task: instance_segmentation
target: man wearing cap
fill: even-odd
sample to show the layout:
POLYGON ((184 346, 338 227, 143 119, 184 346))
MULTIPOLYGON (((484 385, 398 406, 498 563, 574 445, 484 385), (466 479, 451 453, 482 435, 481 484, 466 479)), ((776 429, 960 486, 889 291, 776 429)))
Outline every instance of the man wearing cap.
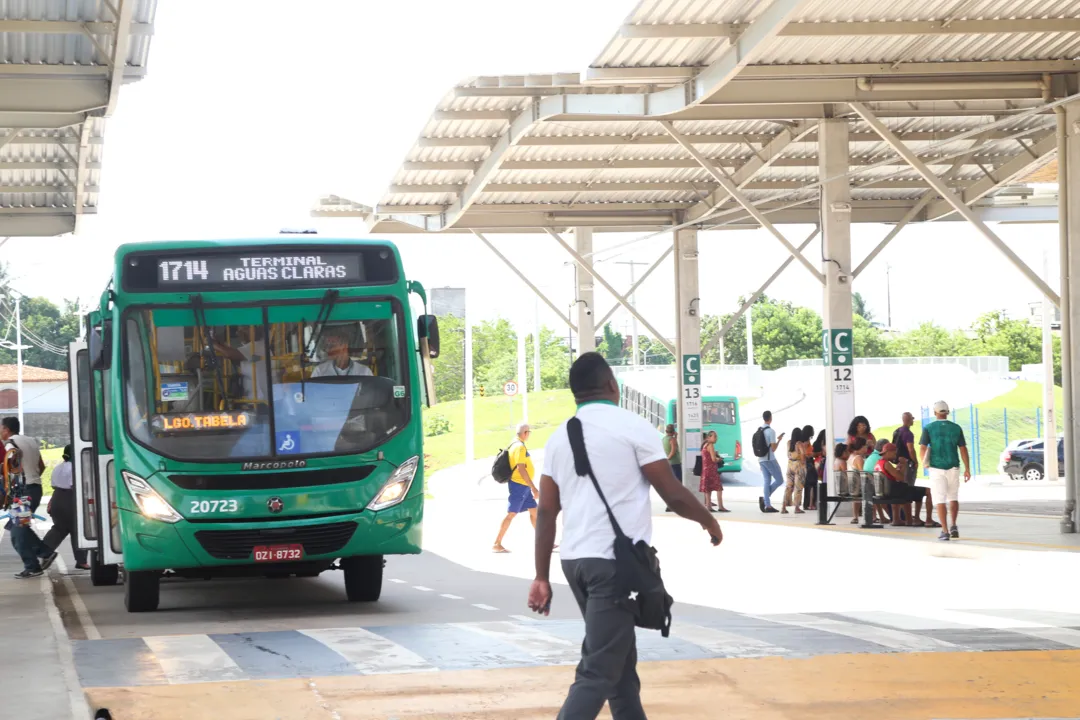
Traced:
POLYGON ((937 510, 942 529, 939 540, 946 541, 960 538, 956 523, 959 509, 958 497, 959 487, 959 468, 961 456, 965 465, 964 482, 969 481, 971 476, 969 455, 961 426, 948 420, 949 407, 945 401, 937 401, 934 406, 935 421, 924 427, 920 441, 922 465, 928 469, 932 496, 937 500, 937 510), (945 513, 947 501, 950 514, 945 513))

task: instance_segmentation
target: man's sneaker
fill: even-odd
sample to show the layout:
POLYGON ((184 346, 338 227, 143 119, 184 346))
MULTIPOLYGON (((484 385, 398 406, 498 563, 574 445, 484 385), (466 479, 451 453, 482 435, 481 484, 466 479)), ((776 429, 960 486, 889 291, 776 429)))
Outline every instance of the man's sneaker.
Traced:
POLYGON ((939 536, 938 540, 941 541, 949 541, 950 537, 948 532, 942 531, 939 536))
POLYGON ((43 571, 47 570, 54 563, 58 556, 58 552, 53 552, 46 556, 40 558, 40 566, 43 571))
POLYGON ((13 574, 16 579, 29 579, 42 576, 44 573, 42 570, 39 569, 35 570, 25 570, 21 572, 13 574))
POLYGON ((952 539, 959 539, 960 535, 959 534, 958 529, 955 525, 950 531, 950 535, 952 539))
POLYGON ((762 513, 766 512, 766 508, 764 502, 764 497, 760 496, 759 497, 759 509, 762 513))

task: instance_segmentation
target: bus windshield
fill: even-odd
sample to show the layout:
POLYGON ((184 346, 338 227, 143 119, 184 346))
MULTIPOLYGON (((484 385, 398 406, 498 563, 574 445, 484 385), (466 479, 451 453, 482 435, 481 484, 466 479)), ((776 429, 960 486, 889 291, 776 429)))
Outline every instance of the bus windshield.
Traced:
POLYGON ((227 308, 179 306, 129 310, 124 321, 126 422, 132 438, 165 457, 190 461, 246 460, 358 453, 374 449, 407 424, 409 414, 407 365, 403 347, 402 314, 389 302, 340 302, 324 318, 320 304, 227 308))
POLYGON ((703 409, 704 423, 707 425, 735 425, 735 404, 731 401, 707 401, 703 403, 703 409))

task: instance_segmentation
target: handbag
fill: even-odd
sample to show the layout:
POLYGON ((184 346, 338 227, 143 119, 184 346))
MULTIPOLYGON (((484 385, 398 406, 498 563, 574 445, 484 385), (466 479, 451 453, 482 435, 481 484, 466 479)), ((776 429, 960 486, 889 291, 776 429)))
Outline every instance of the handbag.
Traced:
POLYGON ((604 505, 615 535, 614 548, 616 568, 616 579, 624 596, 623 602, 633 613, 636 626, 646 629, 659 630, 664 638, 669 636, 672 618, 671 609, 674 600, 666 591, 661 575, 657 550, 643 541, 635 542, 623 533, 592 470, 585 447, 581 422, 576 416, 568 420, 567 431, 574 458, 575 470, 579 477, 588 476, 604 505))
POLYGON ((699 477, 701 476, 703 471, 702 461, 702 457, 700 454, 696 456, 694 466, 692 472, 694 476, 699 477))

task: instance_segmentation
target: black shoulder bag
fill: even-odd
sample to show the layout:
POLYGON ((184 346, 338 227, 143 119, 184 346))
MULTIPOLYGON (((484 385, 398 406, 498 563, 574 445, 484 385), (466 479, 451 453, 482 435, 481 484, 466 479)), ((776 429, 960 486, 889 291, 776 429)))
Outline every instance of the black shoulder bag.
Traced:
POLYGON ((575 470, 579 477, 589 476, 605 507, 615 535, 614 548, 616 568, 616 578, 626 596, 624 600, 634 613, 636 626, 647 629, 659 630, 663 637, 668 637, 672 619, 671 610, 673 600, 664 587, 656 550, 643 541, 633 542, 621 529, 592 470, 585 447, 581 422, 576 416, 568 421, 567 430, 574 458, 575 470))

